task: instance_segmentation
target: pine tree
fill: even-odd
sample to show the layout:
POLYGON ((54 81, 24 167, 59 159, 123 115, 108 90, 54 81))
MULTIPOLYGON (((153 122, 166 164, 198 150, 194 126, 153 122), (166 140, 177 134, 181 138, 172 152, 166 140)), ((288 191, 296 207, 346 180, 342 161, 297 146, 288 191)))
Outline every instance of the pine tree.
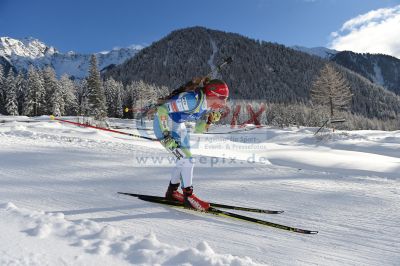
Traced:
POLYGON ((25 75, 21 72, 20 71, 15 79, 16 92, 18 105, 18 111, 21 115, 23 112, 23 105, 24 101, 25 93, 27 89, 27 82, 25 78, 25 75))
POLYGON ((0 114, 5 114, 6 110, 5 109, 5 93, 4 88, 5 82, 4 77, 4 73, 2 65, 0 65, 0 114))
POLYGON ((93 115, 96 120, 103 120, 107 117, 107 112, 106 101, 100 77, 100 73, 97 69, 97 60, 95 56, 96 55, 92 55, 90 61, 89 77, 87 79, 88 90, 89 94, 88 95, 88 99, 90 110, 90 114, 93 115))
POLYGON ((106 79, 103 84, 107 106, 108 114, 109 117, 114 117, 114 112, 113 108, 114 102, 114 97, 115 83, 114 79, 110 78, 111 79, 106 79))
POLYGON ((121 82, 116 82, 114 79, 110 78, 111 79, 107 79, 104 83, 104 88, 108 109, 108 116, 111 117, 122 117, 123 115, 123 86, 121 82))
POLYGON ((43 80, 39 72, 31 66, 28 71, 27 90, 25 96, 25 101, 23 111, 24 114, 30 116, 36 116, 41 115, 45 113, 45 89, 43 85, 43 80))
POLYGON ((15 78, 13 72, 10 70, 7 77, 6 82, 5 91, 6 101, 6 105, 5 105, 8 116, 9 115, 15 116, 19 114, 18 111, 18 105, 17 100, 16 89, 15 78))
POLYGON ((63 97, 65 106, 65 115, 76 115, 78 110, 77 90, 76 89, 75 84, 69 79, 68 75, 63 75, 59 81, 62 92, 63 97))
POLYGON ((158 88, 157 86, 156 93, 158 99, 166 97, 168 94, 169 96, 169 91, 168 87, 164 86, 159 86, 158 88))
POLYGON ((139 110, 139 112, 137 112, 137 117, 141 116, 141 111, 145 107, 151 104, 156 102, 158 98, 157 95, 157 88, 153 85, 146 84, 143 80, 139 80, 141 81, 136 81, 132 83, 130 87, 133 99, 133 110, 139 110))
MULTIPOLYGON (((129 84, 125 86, 124 95, 124 106, 126 107, 133 108, 134 104, 134 99, 135 95, 133 85, 131 82, 130 84, 129 84)), ((129 113, 125 113, 125 116, 131 119, 132 117, 133 119, 134 112, 127 112, 129 113)))
POLYGON ((61 86, 56 86, 53 91, 50 99, 51 103, 50 108, 51 113, 56 116, 61 116, 65 114, 65 105, 63 92, 61 86))
POLYGON ((84 79, 79 83, 77 91, 78 109, 78 115, 85 116, 89 116, 90 111, 89 100, 88 101, 89 95, 89 91, 87 83, 87 80, 84 79))
POLYGON ((115 117, 120 118, 124 117, 123 116, 123 85, 121 82, 117 82, 116 90, 115 95, 115 117))
POLYGON ((313 103, 318 104, 324 105, 328 105, 329 107, 331 117, 335 116, 334 115, 334 111, 348 108, 351 102, 352 96, 347 80, 334 68, 332 64, 328 63, 324 67, 321 71, 319 77, 313 82, 312 87, 310 92, 313 103))
POLYGON ((3 84, 4 80, 4 70, 2 65, 0 63, 0 89, 3 84))
POLYGON ((50 67, 46 67, 42 72, 43 82, 44 80, 45 96, 45 110, 47 114, 61 115, 61 112, 63 112, 64 106, 61 90, 54 69, 50 67))

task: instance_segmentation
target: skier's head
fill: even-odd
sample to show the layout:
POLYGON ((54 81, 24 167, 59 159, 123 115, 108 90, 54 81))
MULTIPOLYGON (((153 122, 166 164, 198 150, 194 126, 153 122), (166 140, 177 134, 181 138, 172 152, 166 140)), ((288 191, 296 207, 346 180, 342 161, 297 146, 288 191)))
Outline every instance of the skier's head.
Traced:
POLYGON ((221 80, 215 79, 213 79, 208 82, 204 87, 204 91, 206 96, 208 108, 209 107, 212 109, 218 109, 222 108, 226 105, 226 101, 229 95, 229 89, 226 83, 221 80))

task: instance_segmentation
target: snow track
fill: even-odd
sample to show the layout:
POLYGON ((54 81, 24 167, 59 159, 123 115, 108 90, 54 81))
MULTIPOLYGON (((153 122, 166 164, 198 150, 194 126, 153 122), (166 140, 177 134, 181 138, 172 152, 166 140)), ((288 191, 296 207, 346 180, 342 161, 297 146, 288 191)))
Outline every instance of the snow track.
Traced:
MULTIPOLYGON (((116 194, 120 191, 162 195, 169 181, 169 167, 138 167, 135 158, 138 152, 167 155, 157 143, 51 122, 42 121, 35 123, 13 122, 0 125, 0 245, 0 265, 120 265, 131 264, 154 265, 252 265, 259 264, 282 265, 397 265, 400 261, 398 236, 400 232, 400 181, 396 175, 400 166, 400 154, 395 152, 400 145, 400 132, 360 131, 334 135, 331 140, 321 143, 313 140, 309 129, 291 129, 283 130, 267 128, 256 131, 268 149, 262 150, 241 149, 228 152, 223 149, 208 151, 203 145, 194 151, 197 155, 222 156, 226 154, 238 156, 237 164, 227 167, 207 167, 199 165, 195 170, 195 190, 200 197, 217 202, 271 209, 284 209, 285 213, 278 215, 252 214, 256 217, 279 223, 320 231, 318 235, 305 236, 210 215, 198 214, 145 202, 116 194), (270 164, 239 164, 250 152, 267 157, 270 164), (316 160, 325 154, 331 154, 323 160, 316 160), (353 155, 357 160, 347 161, 353 155)), ((221 141, 224 147, 233 140, 221 141)), ((242 132, 246 136, 251 137, 250 132, 242 132)))

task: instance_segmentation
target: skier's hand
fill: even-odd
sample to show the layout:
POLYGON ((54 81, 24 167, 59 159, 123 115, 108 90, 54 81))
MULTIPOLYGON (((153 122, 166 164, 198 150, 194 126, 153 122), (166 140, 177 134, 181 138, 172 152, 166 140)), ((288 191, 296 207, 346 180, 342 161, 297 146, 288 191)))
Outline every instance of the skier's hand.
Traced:
POLYGON ((177 141, 173 138, 172 137, 169 133, 170 132, 165 133, 166 136, 160 141, 164 147, 170 150, 172 150, 176 149, 179 145, 177 141))
POLYGON ((209 122, 211 123, 215 123, 219 121, 221 117, 221 113, 219 112, 211 112, 209 115, 209 122))
POLYGON ((209 121, 202 120, 198 120, 196 123, 194 133, 200 133, 200 134, 205 132, 208 131, 208 130, 210 123, 207 122, 209 121))

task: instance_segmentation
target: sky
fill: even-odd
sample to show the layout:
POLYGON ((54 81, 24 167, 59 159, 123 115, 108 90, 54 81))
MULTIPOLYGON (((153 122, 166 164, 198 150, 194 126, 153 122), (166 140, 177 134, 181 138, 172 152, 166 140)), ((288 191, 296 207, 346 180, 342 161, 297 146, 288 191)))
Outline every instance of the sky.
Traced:
POLYGON ((15 38, 34 37, 62 52, 73 51, 83 53, 90 53, 110 50, 115 48, 136 45, 146 46, 164 37, 174 30, 194 26, 202 26, 213 29, 237 33, 255 39, 283 44, 287 46, 298 45, 308 47, 322 46, 340 50, 351 50, 359 52, 385 53, 400 57, 400 15, 400 0, 205 0, 199 1, 187 0, 36 0, 0 0, 0 35, 15 38))

